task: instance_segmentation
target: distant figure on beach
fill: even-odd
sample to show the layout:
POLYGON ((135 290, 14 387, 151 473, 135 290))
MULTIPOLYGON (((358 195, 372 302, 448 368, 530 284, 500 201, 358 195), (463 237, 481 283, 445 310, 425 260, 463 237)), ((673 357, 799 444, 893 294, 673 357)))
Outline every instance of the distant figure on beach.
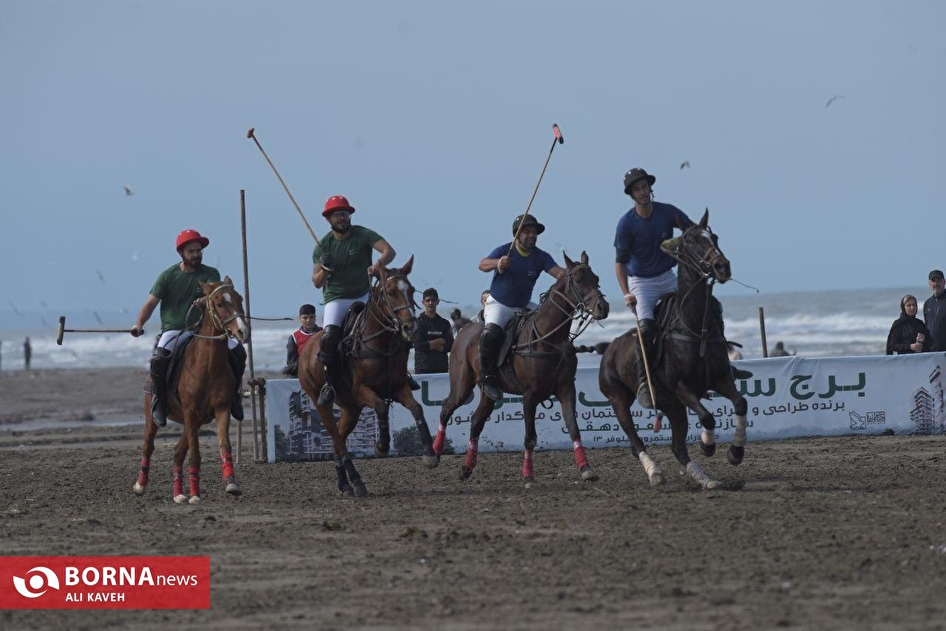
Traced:
POLYGON ((776 343, 775 347, 769 356, 772 357, 783 357, 787 356, 794 355, 794 353, 790 353, 786 350, 782 341, 776 343))
POLYGON ((946 351, 946 294, 945 290, 946 286, 943 271, 935 269, 928 274, 929 286, 933 295, 925 301, 923 307, 923 313, 925 324, 932 337, 932 351, 946 351))
POLYGON ((32 349, 30 339, 27 335, 23 344, 24 364, 25 370, 30 370, 31 364, 32 349))
POLYGON ((298 359, 305 345, 321 328, 316 323, 316 310, 313 304, 302 304, 299 309, 299 317, 300 327, 290 335, 287 344, 287 364, 283 371, 288 376, 298 376, 298 359))
POLYGON ((472 322, 470 319, 463 316, 459 308, 455 308, 450 312, 450 316, 452 323, 452 327, 451 327, 454 338, 463 327, 472 322))
POLYGON ((887 338, 886 355, 899 354, 910 354, 931 351, 933 346, 933 338, 927 326, 916 316, 918 309, 917 299, 912 295, 904 295, 900 302, 900 316, 892 325, 887 338))
POLYGON ((0 341, 0 370, 2 370, 2 341, 0 341))

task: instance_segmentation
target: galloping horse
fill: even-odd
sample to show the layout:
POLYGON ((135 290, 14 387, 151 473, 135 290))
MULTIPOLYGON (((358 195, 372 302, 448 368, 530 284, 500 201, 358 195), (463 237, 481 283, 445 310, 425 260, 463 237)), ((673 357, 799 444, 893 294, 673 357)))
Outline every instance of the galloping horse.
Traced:
MULTIPOLYGON (((243 344, 249 339, 250 331, 243 309, 241 295, 235 291, 228 275, 222 282, 201 283, 204 295, 204 316, 199 331, 185 349, 176 396, 169 390, 167 402, 169 419, 183 424, 184 431, 175 448, 173 464, 173 498, 176 503, 183 503, 188 499, 183 490, 183 460, 190 450, 189 475, 190 504, 200 503, 200 456, 198 434, 201 426, 216 420, 223 476, 227 494, 238 495, 243 492, 234 475, 229 432, 231 401, 237 384, 228 360, 227 338, 232 336, 243 344)), ((144 402, 145 424, 141 466, 134 490, 139 495, 144 493, 149 481, 150 460, 154 450, 154 439, 158 428, 151 415, 151 393, 146 393, 144 402)))
MULTIPOLYGON (((592 471, 583 448, 575 410, 576 400, 575 379, 577 364, 573 339, 570 328, 573 319, 580 318, 584 324, 607 318, 609 306, 599 288, 599 279, 588 264, 588 256, 584 251, 578 264, 565 255, 566 271, 555 283, 535 311, 526 316, 515 338, 515 346, 510 349, 512 356, 498 371, 500 389, 504 392, 523 395, 523 414, 525 423, 524 458, 522 475, 527 485, 534 481, 532 457, 537 440, 535 416, 537 406, 554 394, 560 402, 566 426, 573 444, 575 461, 584 480, 597 480, 597 475, 592 471)), ((474 323, 463 327, 454 343, 450 356, 450 393, 443 402, 434 450, 440 456, 444 447, 447 422, 455 410, 470 397, 480 370, 478 343, 484 324, 474 323)), ((472 416, 468 451, 461 470, 463 478, 469 478, 476 464, 479 438, 495 402, 481 393, 479 403, 472 416)))
MULTIPOLYGON (((367 496, 367 489, 355 467, 346 446, 346 441, 357 423, 363 407, 372 407, 377 414, 380 436, 375 445, 375 456, 384 457, 390 451, 389 401, 394 400, 409 410, 414 418, 425 453, 422 459, 429 468, 437 467, 438 460, 432 449, 432 439, 420 404, 414 399, 409 386, 407 366, 410 340, 416 326, 414 289, 408 278, 413 262, 413 255, 401 269, 379 269, 364 309, 357 314, 341 345, 342 358, 335 370, 341 374, 333 378, 337 404, 342 414, 336 423, 332 406, 316 406, 323 426, 331 436, 335 453, 338 490, 348 495, 367 496)), ((299 362, 299 381, 313 402, 317 401, 319 392, 325 381, 325 368, 318 358, 322 335, 321 331, 304 346, 299 362)))
MULTIPOLYGON (((669 417, 672 434, 671 450, 677 459, 703 488, 717 488, 721 483, 710 478, 700 465, 690 460, 686 444, 688 428, 687 407, 696 412, 703 427, 700 446, 706 457, 715 454, 715 418, 700 402, 710 388, 733 402, 736 419, 736 432, 727 457, 731 464, 738 465, 743 461, 747 421, 747 400, 737 391, 729 363, 720 306, 712 295, 713 282, 725 283, 731 276, 730 263, 719 248, 717 238, 708 227, 708 209, 699 223, 683 232, 678 250, 671 254, 679 261, 678 290, 669 301, 665 296, 657 316, 661 331, 662 357, 648 358, 657 407, 669 417)), ((662 470, 650 457, 639 437, 629 409, 634 400, 639 385, 635 359, 639 348, 637 332, 633 329, 613 340, 605 352, 600 365, 599 386, 610 402, 622 427, 630 440, 633 455, 640 460, 653 486, 664 483, 662 470)))

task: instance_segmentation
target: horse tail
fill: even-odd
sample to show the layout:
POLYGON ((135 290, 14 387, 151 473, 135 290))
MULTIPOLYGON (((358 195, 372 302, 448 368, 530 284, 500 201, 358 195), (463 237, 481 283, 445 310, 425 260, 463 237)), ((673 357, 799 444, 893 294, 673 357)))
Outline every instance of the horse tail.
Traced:
POLYGON ((580 345, 574 348, 576 353, 597 353, 603 355, 611 342, 600 342, 592 346, 580 345))

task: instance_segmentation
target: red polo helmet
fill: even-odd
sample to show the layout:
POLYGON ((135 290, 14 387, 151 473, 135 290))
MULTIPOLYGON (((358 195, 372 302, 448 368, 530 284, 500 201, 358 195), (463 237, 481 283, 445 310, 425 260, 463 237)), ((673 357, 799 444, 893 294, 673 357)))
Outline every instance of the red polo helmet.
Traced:
POLYGON ((202 248, 206 248, 209 244, 209 239, 201 235, 198 231, 191 229, 185 229, 178 234, 176 241, 176 249, 180 251, 183 246, 192 241, 198 241, 201 245, 202 248))
POLYGON ((340 210, 345 210, 351 213, 355 213, 355 208, 350 205, 346 197, 340 195, 336 195, 331 197, 326 201, 322 215, 327 218, 330 213, 340 210))

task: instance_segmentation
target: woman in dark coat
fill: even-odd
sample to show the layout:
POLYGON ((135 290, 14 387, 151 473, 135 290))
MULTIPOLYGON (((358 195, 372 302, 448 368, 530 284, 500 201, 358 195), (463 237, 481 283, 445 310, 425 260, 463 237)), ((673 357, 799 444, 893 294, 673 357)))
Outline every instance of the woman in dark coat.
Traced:
POLYGON ((932 336, 924 323, 916 317, 917 309, 917 299, 911 295, 906 295, 900 300, 901 315, 892 325, 887 339, 886 354, 910 354, 918 352, 927 352, 932 350, 933 343, 932 336))

